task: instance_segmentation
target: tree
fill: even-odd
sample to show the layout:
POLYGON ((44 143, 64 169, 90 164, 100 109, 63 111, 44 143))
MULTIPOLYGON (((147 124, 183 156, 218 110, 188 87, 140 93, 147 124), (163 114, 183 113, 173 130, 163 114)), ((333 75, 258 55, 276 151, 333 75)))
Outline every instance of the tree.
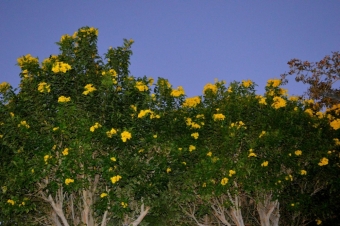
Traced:
POLYGON ((295 58, 291 60, 287 63, 290 67, 290 71, 281 75, 281 76, 285 84, 288 82, 287 76, 295 74, 295 80, 298 82, 302 82, 309 85, 306 94, 309 98, 315 100, 319 108, 326 107, 330 107, 336 104, 340 104, 340 93, 339 89, 334 87, 334 85, 340 78, 340 52, 333 52, 331 56, 326 56, 318 62, 314 62, 304 61, 295 58))
POLYGON ((338 131, 340 127, 339 110, 331 109, 325 113, 311 109, 310 102, 287 97, 280 85, 280 80, 268 80, 265 96, 256 95, 253 81, 231 82, 227 88, 224 81, 217 81, 204 87, 202 96, 186 98, 183 87, 173 88, 167 79, 159 78, 155 83, 151 77, 136 78, 130 75, 128 69, 133 40, 124 40, 123 46, 109 49, 103 60, 98 54, 96 45, 98 32, 96 28, 82 27, 71 36, 63 35, 59 43, 60 55, 52 55, 41 63, 29 54, 18 59, 22 80, 17 94, 7 82, 0 85, 1 99, 0 111, 1 119, 0 134, 2 159, 1 172, 0 220, 2 225, 137 225, 141 224, 164 225, 244 225, 248 223, 266 226, 276 225, 280 222, 294 222, 299 225, 332 217, 332 212, 320 211, 320 204, 328 208, 332 203, 312 199, 329 187, 328 195, 337 194, 339 167, 338 131), (319 204, 312 207, 306 205, 315 202, 319 204))

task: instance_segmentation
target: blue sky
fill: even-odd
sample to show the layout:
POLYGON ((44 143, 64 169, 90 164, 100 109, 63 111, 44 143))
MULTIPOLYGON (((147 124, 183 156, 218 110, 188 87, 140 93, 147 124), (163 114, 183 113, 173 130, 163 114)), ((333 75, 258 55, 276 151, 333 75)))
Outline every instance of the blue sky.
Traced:
MULTIPOLYGON (((280 74, 289 70, 287 63, 292 57, 310 61, 317 61, 335 51, 340 51, 340 1, 331 0, 323 1, 291 1, 274 1, 264 0, 260 1, 202 0, 144 0, 90 1, 72 0, 45 1, 1 0, 0 5, 0 82, 7 81, 14 87, 18 87, 20 68, 15 64, 18 57, 28 54, 39 57, 40 62, 51 54, 58 54, 58 48, 55 44, 63 34, 71 34, 82 26, 92 26, 99 29, 98 46, 101 56, 110 47, 122 45, 124 38, 135 40, 130 70, 133 76, 163 77, 168 79, 174 87, 182 85, 188 96, 200 95, 205 84, 217 78, 229 82, 250 79, 258 84, 258 93, 263 93, 266 81, 271 78, 279 78, 280 74)), ((301 94, 305 87, 296 83, 292 76, 288 85, 289 94, 301 94)))

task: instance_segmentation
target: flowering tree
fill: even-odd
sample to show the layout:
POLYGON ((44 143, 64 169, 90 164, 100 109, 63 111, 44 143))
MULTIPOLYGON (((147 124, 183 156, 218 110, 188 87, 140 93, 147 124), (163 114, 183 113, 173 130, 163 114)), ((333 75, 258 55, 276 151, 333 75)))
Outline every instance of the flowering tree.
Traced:
POLYGON ((186 98, 183 87, 173 88, 167 79, 159 78, 155 84, 152 78, 136 78, 130 75, 128 68, 133 40, 125 40, 122 47, 110 48, 103 59, 98 55, 96 46, 98 30, 84 26, 71 36, 63 35, 59 43, 60 55, 52 55, 41 63, 29 54, 18 59, 22 80, 17 94, 7 82, 0 85, 1 99, 0 113, 1 117, 0 135, 2 159, 1 172, 0 221, 5 225, 28 225, 136 225, 145 223, 167 225, 243 225, 250 224, 267 226, 277 225, 281 222, 294 222, 298 225, 321 221, 332 216, 309 206, 320 201, 313 198, 327 187, 330 196, 339 190, 337 179, 339 171, 339 106, 335 106, 324 112, 316 112, 312 102, 289 97, 284 89, 280 88, 281 80, 268 80, 265 96, 256 95, 253 81, 233 82, 227 87, 223 81, 207 84, 203 90, 203 96, 186 98))

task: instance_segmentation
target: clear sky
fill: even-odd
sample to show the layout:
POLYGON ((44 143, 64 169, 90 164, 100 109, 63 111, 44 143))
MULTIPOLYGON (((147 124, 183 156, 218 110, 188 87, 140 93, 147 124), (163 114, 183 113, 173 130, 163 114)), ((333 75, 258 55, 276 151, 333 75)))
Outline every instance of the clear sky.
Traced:
MULTIPOLYGON (((58 54, 57 42, 63 34, 71 34, 82 26, 92 26, 99 29, 98 45, 101 56, 110 47, 122 45, 124 38, 135 40, 130 70, 133 76, 165 77, 176 87, 182 84, 188 96, 200 95, 205 84, 216 79, 228 81, 250 79, 258 84, 258 93, 262 93, 267 79, 278 78, 281 74, 289 70, 287 63, 292 58, 311 61, 318 61, 335 51, 340 51, 340 0, 283 1, 263 0, 254 1, 238 0, 119 0, 99 0, 95 1, 73 0, 38 1, 34 0, 0 0, 0 82, 7 81, 14 87, 18 87, 20 70, 16 63, 18 57, 28 54, 39 57, 40 62, 51 54, 58 54)), ((291 78, 288 87, 290 94, 301 94, 304 89, 291 78)))

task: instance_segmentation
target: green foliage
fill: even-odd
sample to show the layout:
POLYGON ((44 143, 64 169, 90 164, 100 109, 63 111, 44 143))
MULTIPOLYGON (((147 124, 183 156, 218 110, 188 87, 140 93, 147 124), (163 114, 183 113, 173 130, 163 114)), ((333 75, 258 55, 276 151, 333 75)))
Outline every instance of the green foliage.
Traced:
POLYGON ((50 224, 50 216, 53 212, 51 198, 57 203, 61 193, 64 200, 62 211, 66 220, 76 225, 80 224, 73 216, 75 211, 79 216, 85 208, 84 197, 90 204, 89 215, 93 216, 95 222, 100 222, 107 211, 108 225, 123 224, 127 218, 139 216, 141 204, 152 208, 145 218, 143 225, 192 225, 192 219, 184 215, 194 208, 192 216, 213 218, 214 213, 211 207, 217 200, 224 200, 221 205, 227 210, 236 207, 229 195, 242 198, 242 212, 249 223, 258 221, 258 216, 253 214, 257 204, 270 194, 272 201, 279 200, 283 222, 304 223, 318 219, 331 219, 334 214, 330 208, 337 205, 333 198, 339 195, 339 143, 333 140, 339 137, 337 122, 339 115, 338 106, 321 113, 314 112, 313 103, 289 98, 279 86, 280 80, 268 80, 265 96, 256 95, 254 83, 250 81, 232 82, 227 88, 222 81, 204 86, 203 96, 186 98, 180 86, 176 92, 167 79, 159 78, 154 85, 151 77, 136 78, 128 74, 133 40, 124 40, 123 46, 109 49, 103 59, 98 55, 97 46, 98 30, 84 26, 72 36, 64 35, 58 43, 61 54, 49 57, 39 64, 37 58, 27 55, 18 59, 22 80, 18 94, 9 86, 1 84, 0 131, 1 170, 0 220, 5 225, 18 225, 22 222, 35 225, 50 224))

